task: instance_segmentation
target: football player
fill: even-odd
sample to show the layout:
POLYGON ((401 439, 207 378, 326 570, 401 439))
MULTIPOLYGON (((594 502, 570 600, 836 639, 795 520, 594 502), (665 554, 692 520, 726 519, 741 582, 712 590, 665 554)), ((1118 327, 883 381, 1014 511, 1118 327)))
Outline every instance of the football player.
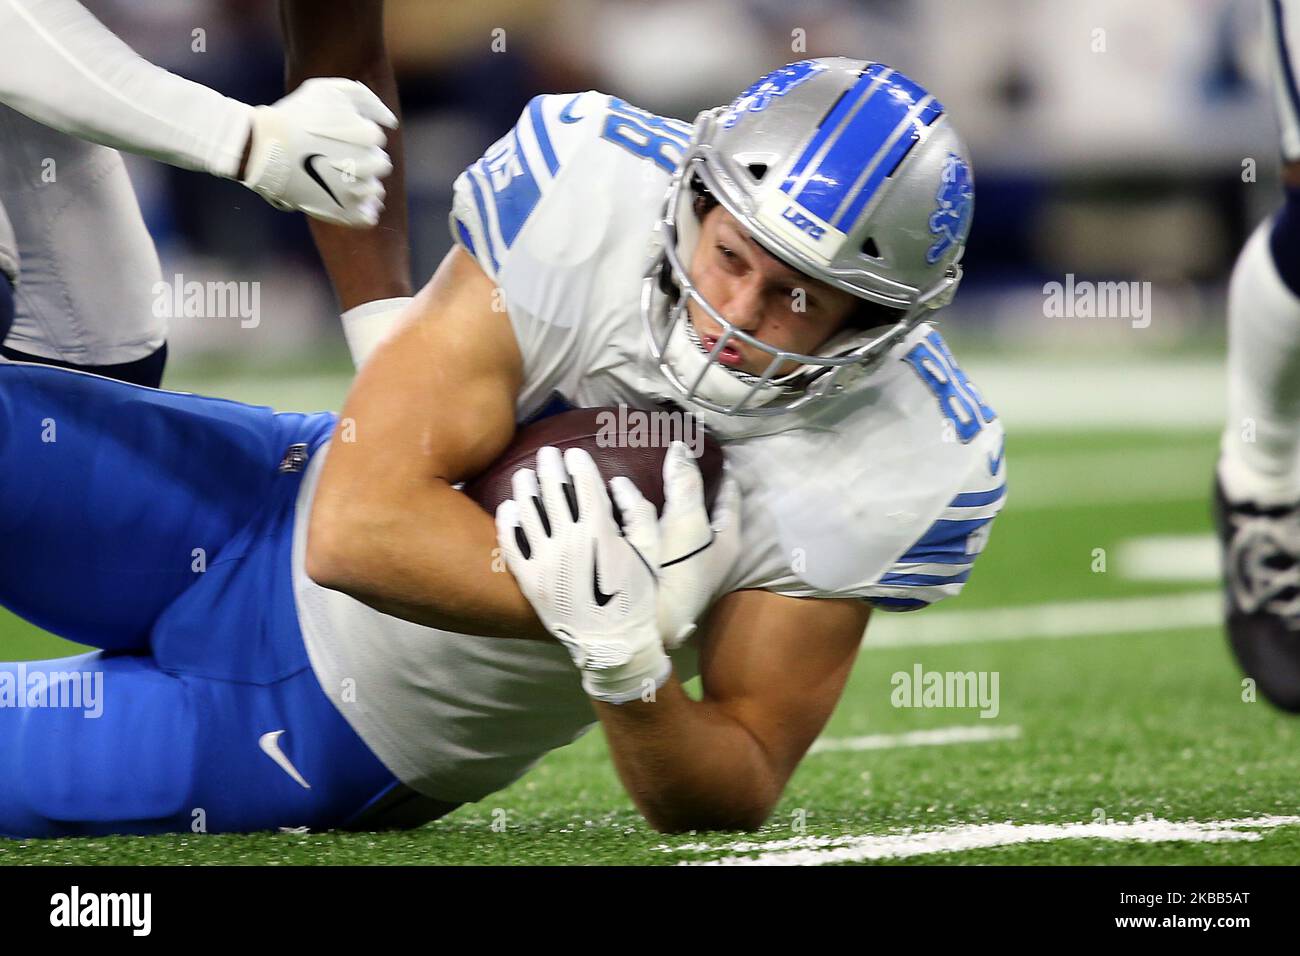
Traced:
POLYGON ((927 318, 955 292, 974 199, 968 155, 941 103, 911 79, 879 63, 829 57, 786 65, 689 125, 595 92, 535 97, 512 128, 457 180, 449 225, 457 245, 364 363, 340 415, 293 415, 16 364, 0 370, 0 457, 14 463, 0 507, 0 601, 46 629, 109 651, 61 661, 0 665, 0 686, 70 689, 102 673, 102 712, 93 720, 71 707, 0 708, 0 833, 36 835, 205 829, 412 825, 508 786, 545 754, 602 723, 620 778, 650 825, 662 830, 758 827, 839 700, 872 610, 919 609, 961 592, 1006 495, 1002 426, 927 318), (456 487, 493 464, 520 423, 563 407, 624 404, 635 410, 677 408, 698 413, 724 445, 730 476, 709 516, 698 471, 679 444, 664 459, 666 506, 660 519, 626 480, 603 484, 586 453, 541 450, 536 471, 521 470, 495 521, 456 487), (703 695, 689 697, 682 684, 698 673, 703 695))
POLYGON ((1228 409, 1215 481, 1214 514, 1220 542, 1225 585, 1225 628, 1237 661, 1265 698, 1286 711, 1300 714, 1300 471, 1296 468, 1300 446, 1300 93, 1296 78, 1300 45, 1300 5, 1292 0, 1270 0, 1266 3, 1275 103, 1281 129, 1283 206, 1256 229, 1238 256, 1230 281, 1228 301, 1228 409))
POLYGON ((240 182, 280 209, 303 211, 323 223, 312 230, 346 308, 407 293, 404 209, 385 218, 400 234, 339 228, 374 226, 384 213, 384 178, 392 171, 382 127, 396 127, 397 117, 365 81, 395 105, 395 92, 381 39, 382 0, 322 4, 282 3, 292 93, 271 106, 252 107, 168 72, 140 58, 75 0, 2 0, 0 9, 0 286, 14 285, 0 293, 0 350, 6 358, 77 368, 141 384, 158 385, 165 365, 166 319, 152 303, 162 272, 117 148, 240 182), (353 75, 356 80, 322 74, 328 70, 353 75))

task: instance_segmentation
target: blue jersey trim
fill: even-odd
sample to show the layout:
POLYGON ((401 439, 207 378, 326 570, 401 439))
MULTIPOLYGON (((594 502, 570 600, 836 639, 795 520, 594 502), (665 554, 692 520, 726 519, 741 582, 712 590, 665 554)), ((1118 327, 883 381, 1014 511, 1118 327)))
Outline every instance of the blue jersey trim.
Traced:
MULTIPOLYGON (((515 154, 521 173, 512 177, 504 187, 494 193, 499 228, 503 242, 507 249, 511 248, 515 240, 540 199, 540 189, 523 154, 517 128, 512 133, 515 154)), ((485 177, 491 183, 491 177, 485 173, 485 177)))
POLYGON ((477 180, 474 175, 472 170, 467 170, 466 175, 471 185, 485 239, 486 251, 491 264, 494 275, 499 270, 499 264, 493 250, 493 245, 490 233, 490 225, 485 200, 477 180))
POLYGON ((529 114, 539 147, 550 174, 554 176, 558 171, 559 163, 551 142, 542 111, 542 96, 538 96, 529 101, 529 114))
POLYGON ((926 607, 932 602, 911 598, 873 597, 866 598, 872 605, 887 609, 900 610, 914 610, 926 607))
POLYGON ((910 550, 900 557, 897 563, 906 564, 934 563, 939 564, 954 564, 969 563, 975 557, 966 551, 969 535, 992 522, 993 516, 976 519, 962 520, 939 519, 935 522, 910 550))
POLYGON ((462 242, 470 253, 476 256, 476 252, 470 231, 458 217, 455 221, 457 232, 462 242))
POLYGON ((991 504, 1005 497, 1006 493, 1006 483, 996 488, 988 491, 978 492, 970 492, 958 494, 950 503, 949 507, 971 507, 991 504))
POLYGON ((917 587, 964 583, 970 576, 970 568, 951 576, 902 573, 888 573, 881 577, 879 584, 883 585, 917 587))

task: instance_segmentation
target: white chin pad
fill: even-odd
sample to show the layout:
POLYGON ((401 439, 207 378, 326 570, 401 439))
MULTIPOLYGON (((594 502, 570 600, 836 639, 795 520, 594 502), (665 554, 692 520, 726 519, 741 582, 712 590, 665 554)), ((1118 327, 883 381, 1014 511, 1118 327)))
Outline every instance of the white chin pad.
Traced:
MULTIPOLYGON (((710 362, 707 355, 692 340, 685 327, 690 318, 684 312, 670 332, 663 359, 688 390, 704 369, 704 375, 694 393, 699 397, 722 406, 729 406, 741 401, 751 392, 752 386, 716 362, 710 362)), ((745 403, 745 408, 761 406, 784 393, 780 387, 767 385, 745 403)))

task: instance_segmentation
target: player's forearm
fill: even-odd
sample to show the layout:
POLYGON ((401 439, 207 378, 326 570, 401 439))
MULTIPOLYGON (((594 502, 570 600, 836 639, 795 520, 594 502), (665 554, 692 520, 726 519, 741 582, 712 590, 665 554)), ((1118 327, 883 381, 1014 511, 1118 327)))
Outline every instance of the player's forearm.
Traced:
POLYGON ((493 520, 477 504, 441 480, 433 479, 396 494, 345 494, 334 498, 325 487, 318 491, 309 527, 306 572, 316 583, 343 592, 383 612, 422 625, 462 633, 551 640, 499 557, 493 520))
POLYGON ((0 0, 0 101, 44 124, 81 138, 158 159, 171 164, 228 177, 234 176, 249 135, 252 107, 173 74, 142 59, 74 0, 0 0))
MULTIPOLYGON (((337 0, 333 3, 282 1, 281 16, 286 54, 286 88, 291 90, 313 76, 339 76, 357 80, 371 89, 400 120, 399 98, 394 74, 383 37, 382 0, 337 0)), ((311 232, 343 311, 367 302, 411 295, 407 202, 405 193, 403 139, 400 126, 388 134, 387 150, 394 168, 385 181, 385 207, 376 227, 360 230, 314 221, 310 223, 311 232)))
POLYGON ((618 705, 595 703, 615 765, 627 791, 650 824, 664 833, 690 830, 755 829, 767 819, 782 794, 783 783, 759 741, 740 723, 711 702, 691 700, 675 677, 656 692, 655 699, 618 705))
POLYGON ((544 636, 544 630, 498 554, 494 519, 452 485, 485 470, 504 451, 515 431, 515 398, 520 388, 522 361, 512 343, 507 317, 490 309, 492 283, 464 252, 452 252, 411 304, 402 325, 359 372, 341 412, 339 429, 327 453, 313 500, 307 546, 307 572, 318 584, 348 593, 380 610, 414 622, 460 632, 517 637, 544 636))

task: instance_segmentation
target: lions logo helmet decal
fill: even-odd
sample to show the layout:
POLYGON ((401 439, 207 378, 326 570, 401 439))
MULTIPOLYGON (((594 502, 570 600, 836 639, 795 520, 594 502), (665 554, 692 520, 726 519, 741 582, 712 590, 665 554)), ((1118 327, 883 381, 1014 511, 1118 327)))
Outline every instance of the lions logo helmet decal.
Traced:
POLYGON ((952 246, 963 241, 969 228, 973 205, 974 189, 969 165, 955 153, 949 153, 945 164, 936 196, 937 204, 929 219, 929 231, 938 239, 927 251, 927 263, 933 264, 952 246))
POLYGON ((811 77, 827 68, 824 64, 815 60, 803 60, 780 68, 765 75, 744 91, 731 105, 723 116, 721 124, 724 129, 731 129, 745 112, 756 113, 766 109, 774 97, 782 96, 811 77))

